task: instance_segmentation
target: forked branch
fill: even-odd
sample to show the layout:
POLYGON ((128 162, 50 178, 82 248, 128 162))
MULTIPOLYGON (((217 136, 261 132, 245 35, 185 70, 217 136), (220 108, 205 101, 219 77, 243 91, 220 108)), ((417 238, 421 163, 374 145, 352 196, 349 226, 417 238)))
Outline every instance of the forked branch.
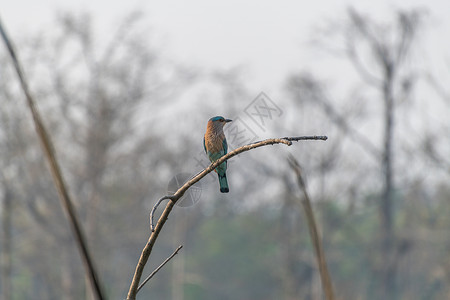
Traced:
POLYGON ((140 280, 145 266, 152 251, 153 246, 159 234, 176 202, 180 199, 189 188, 215 169, 219 165, 225 161, 241 153, 263 146, 278 144, 284 144, 288 146, 292 145, 292 141, 311 140, 327 140, 327 136, 304 136, 300 137, 289 137, 268 139, 242 146, 234 150, 223 156, 215 162, 211 164, 188 181, 171 196, 165 196, 159 199, 153 208, 150 214, 151 234, 148 241, 143 250, 137 265, 135 271, 128 293, 127 300, 135 300, 137 294, 140 280), (169 200, 155 227, 153 224, 153 216, 158 206, 163 200, 169 200))

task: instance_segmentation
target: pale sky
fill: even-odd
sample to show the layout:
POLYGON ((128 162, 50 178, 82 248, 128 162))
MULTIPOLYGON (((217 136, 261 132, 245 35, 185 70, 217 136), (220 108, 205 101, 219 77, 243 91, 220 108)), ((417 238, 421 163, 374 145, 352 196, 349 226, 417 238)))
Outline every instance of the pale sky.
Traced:
MULTIPOLYGON (((227 69, 237 66, 244 66, 247 73, 248 83, 253 89, 270 93, 277 93, 288 74, 294 70, 305 69, 323 69, 320 65, 320 58, 308 44, 315 26, 319 25, 326 20, 344 18, 347 7, 352 6, 376 18, 389 19, 391 11, 400 8, 425 7, 429 12, 430 18, 427 23, 430 47, 435 51, 430 57, 450 56, 450 44, 448 40, 450 33, 450 0, 370 1, 319 0, 311 1, 282 0, 278 1, 248 1, 230 0, 226 1, 194 0, 139 1, 73 0, 58 1, 54 0, 2 0, 0 7, 0 14, 7 29, 12 36, 31 33, 37 30, 51 29, 57 11, 86 11, 92 14, 100 31, 107 34, 115 20, 119 20, 128 12, 138 9, 145 13, 145 21, 151 29, 147 38, 164 50, 165 56, 177 61, 209 70, 218 69, 227 69)), ((338 71, 326 69, 327 73, 338 71)))

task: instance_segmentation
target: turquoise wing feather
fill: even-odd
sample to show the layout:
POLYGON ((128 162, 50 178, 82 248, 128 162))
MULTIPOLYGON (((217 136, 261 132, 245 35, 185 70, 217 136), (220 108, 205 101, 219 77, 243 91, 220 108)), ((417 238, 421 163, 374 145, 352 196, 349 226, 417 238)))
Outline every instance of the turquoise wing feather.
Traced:
POLYGON ((224 155, 227 154, 228 147, 227 142, 227 141, 225 138, 223 141, 223 145, 224 155))
POLYGON ((205 141, 205 136, 203 139, 203 144, 205 152, 206 154, 207 152, 205 141))

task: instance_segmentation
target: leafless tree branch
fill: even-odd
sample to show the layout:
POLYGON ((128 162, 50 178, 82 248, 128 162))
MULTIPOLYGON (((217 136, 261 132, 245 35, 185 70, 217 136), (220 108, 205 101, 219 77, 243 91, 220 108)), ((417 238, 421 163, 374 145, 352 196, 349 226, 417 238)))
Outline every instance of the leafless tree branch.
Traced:
POLYGON ((137 293, 159 270, 175 256, 183 246, 181 244, 170 256, 153 271, 139 286, 137 290, 137 293))
POLYGON ((153 247, 158 236, 177 200, 180 199, 189 188, 204 177, 211 172, 220 164, 243 152, 260 147, 269 145, 280 144, 284 144, 288 146, 292 145, 292 141, 309 140, 322 140, 324 141, 328 139, 326 136, 303 136, 301 137, 289 137, 268 139, 242 146, 228 153, 215 162, 210 164, 208 167, 196 175, 176 191, 174 195, 170 196, 165 196, 158 200, 152 210, 150 218, 152 232, 147 243, 143 249, 137 265, 135 271, 129 290, 127 297, 127 300, 132 300, 136 299, 139 284, 142 274, 144 268, 152 251, 153 247), (155 227, 153 227, 153 214, 159 204, 168 198, 169 200, 155 227))
POLYGON ((353 139, 375 158, 377 159, 381 156, 380 152, 370 139, 366 136, 362 134, 348 123, 343 113, 341 113, 331 104, 333 99, 329 99, 323 92, 323 89, 315 79, 307 75, 302 75, 291 78, 291 83, 296 97, 300 98, 306 95, 311 99, 313 103, 321 105, 325 113, 330 117, 331 121, 337 125, 343 132, 348 133, 351 137, 353 139))
POLYGON ((358 52, 356 49, 356 42, 352 32, 346 32, 346 52, 347 56, 360 76, 369 84, 374 86, 378 88, 382 85, 382 81, 369 71, 364 65, 358 52))
POLYGON ((305 136, 303 137, 289 137, 268 139, 261 141, 256 142, 238 148, 228 153, 215 162, 205 169, 196 175, 188 181, 172 196, 165 196, 158 200, 151 212, 150 219, 151 224, 150 225, 152 231, 154 231, 153 215, 155 211, 159 205, 163 200, 169 199, 175 201, 175 202, 182 197, 188 188, 189 188, 205 176, 216 168, 220 164, 236 155, 249 150, 263 146, 283 143, 289 146, 292 145, 292 141, 309 140, 327 140, 327 136, 305 136))

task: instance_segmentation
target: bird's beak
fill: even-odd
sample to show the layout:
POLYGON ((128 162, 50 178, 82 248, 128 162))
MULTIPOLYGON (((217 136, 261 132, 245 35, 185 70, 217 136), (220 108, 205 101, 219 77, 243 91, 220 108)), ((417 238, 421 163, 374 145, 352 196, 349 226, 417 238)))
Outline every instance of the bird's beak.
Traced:
POLYGON ((232 122, 232 120, 230 119, 225 119, 226 124, 227 123, 232 122))

